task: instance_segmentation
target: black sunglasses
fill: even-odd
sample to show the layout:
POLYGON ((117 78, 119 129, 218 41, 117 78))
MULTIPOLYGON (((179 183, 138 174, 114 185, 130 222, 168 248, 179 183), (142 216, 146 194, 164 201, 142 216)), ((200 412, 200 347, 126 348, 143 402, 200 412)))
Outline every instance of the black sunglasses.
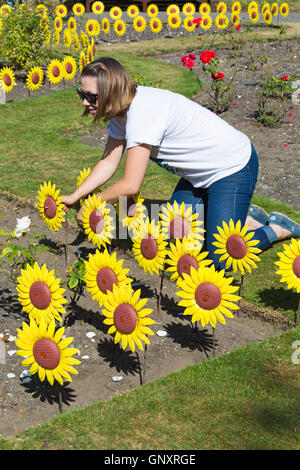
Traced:
POLYGON ((98 98, 98 94, 94 94, 89 92, 85 92, 80 88, 82 87, 77 87, 76 90, 78 95, 82 100, 82 102, 85 98, 89 103, 89 104, 94 105, 96 104, 98 98))

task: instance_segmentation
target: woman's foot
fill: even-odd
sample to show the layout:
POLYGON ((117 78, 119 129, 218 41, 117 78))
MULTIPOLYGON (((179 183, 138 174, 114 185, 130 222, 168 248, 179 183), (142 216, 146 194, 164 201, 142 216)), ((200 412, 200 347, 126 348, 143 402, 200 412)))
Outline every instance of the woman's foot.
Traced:
POLYGON ((294 221, 283 214, 276 212, 272 212, 269 217, 268 222, 269 226, 274 230, 277 236, 278 240, 284 240, 292 237, 296 238, 300 238, 300 225, 294 221))
POLYGON ((263 226, 267 223, 269 218, 269 214, 263 209, 256 205, 250 205, 249 211, 249 215, 247 217, 245 222, 248 227, 249 230, 255 230, 262 227, 263 226))

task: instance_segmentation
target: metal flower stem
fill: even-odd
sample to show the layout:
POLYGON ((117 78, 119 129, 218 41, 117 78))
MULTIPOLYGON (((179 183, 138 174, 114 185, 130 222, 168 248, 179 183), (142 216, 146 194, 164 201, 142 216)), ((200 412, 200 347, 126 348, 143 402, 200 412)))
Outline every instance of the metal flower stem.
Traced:
POLYGON ((213 357, 215 357, 215 327, 212 327, 213 332, 212 337, 213 335, 213 357))
POLYGON ((145 380, 146 372, 146 368, 147 352, 147 344, 145 344, 144 355, 143 373, 143 379, 142 381, 144 384, 145 380))
POLYGON ((298 307, 295 313, 295 326, 299 325, 298 324, 298 315, 300 312, 300 294, 299 297, 298 307))
POLYGON ((66 267, 68 267, 69 256, 68 247, 68 220, 66 216, 65 223, 65 259, 66 267))
POLYGON ((161 274, 160 281, 160 289, 157 301, 157 314, 159 314, 161 319, 161 325, 162 323, 162 319, 160 310, 161 308, 161 300, 162 292, 164 277, 164 268, 161 274))

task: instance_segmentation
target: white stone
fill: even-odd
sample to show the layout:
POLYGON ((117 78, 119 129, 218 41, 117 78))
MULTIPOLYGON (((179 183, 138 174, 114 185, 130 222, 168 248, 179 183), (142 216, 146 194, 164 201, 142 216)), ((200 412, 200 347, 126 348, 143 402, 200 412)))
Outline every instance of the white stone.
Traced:
POLYGON ((8 373, 7 376, 9 378, 14 378, 15 376, 15 374, 13 373, 8 373))
POLYGON ((123 380, 123 376, 113 376, 112 379, 114 382, 118 382, 122 380, 123 380))
POLYGON ((13 356, 16 352, 16 350, 10 350, 7 352, 9 356, 13 356))
POLYGON ((90 339, 94 337, 95 335, 96 337, 96 333, 92 332, 87 332, 86 334, 86 338, 87 337, 90 339))
POLYGON ((89 356, 88 355, 84 355, 80 358, 85 359, 89 359, 89 356))
POLYGON ((158 330, 156 334, 160 337, 164 337, 167 336, 167 332, 163 330, 158 330))

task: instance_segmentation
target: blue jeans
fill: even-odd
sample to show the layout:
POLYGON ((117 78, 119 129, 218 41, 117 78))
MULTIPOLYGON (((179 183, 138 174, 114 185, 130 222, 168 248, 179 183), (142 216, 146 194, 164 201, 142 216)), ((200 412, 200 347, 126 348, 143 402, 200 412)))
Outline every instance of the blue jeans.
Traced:
MULTIPOLYGON (((193 209, 193 213, 198 213, 200 219, 204 220, 205 235, 205 250, 209 252, 208 258, 212 259, 217 269, 225 269, 225 262, 220 263, 219 259, 221 255, 215 255, 214 252, 217 248, 211 244, 216 240, 213 234, 218 233, 217 226, 222 227, 223 220, 228 224, 231 218, 235 224, 240 219, 242 227, 245 223, 250 203, 256 184, 259 166, 257 154, 253 146, 250 158, 248 162, 243 169, 229 176, 223 178, 210 185, 208 188, 194 188, 191 183, 182 178, 178 183, 169 202, 173 204, 175 199, 179 205, 183 202, 187 205, 192 205, 193 209)), ((256 230, 253 239, 259 240, 257 247, 263 251, 270 247, 277 239, 275 232, 267 224, 265 226, 256 230)))

